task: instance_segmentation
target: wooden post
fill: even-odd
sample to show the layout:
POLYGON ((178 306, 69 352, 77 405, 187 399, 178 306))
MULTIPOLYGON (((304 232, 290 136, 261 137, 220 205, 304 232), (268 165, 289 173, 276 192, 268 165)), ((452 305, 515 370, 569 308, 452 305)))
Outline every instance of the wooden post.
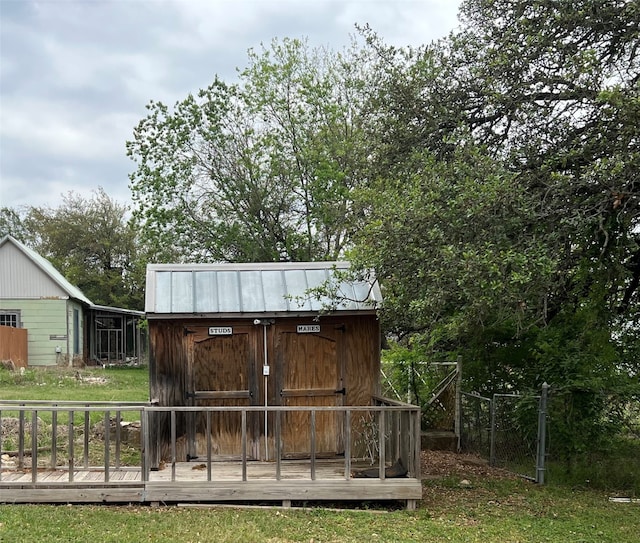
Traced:
POLYGON ((348 408, 345 413, 345 467, 345 479, 348 480, 351 478, 351 412, 348 408))
MULTIPOLYGON (((84 469, 88 469, 89 465, 89 454, 90 420, 90 416, 89 411, 85 408, 84 415, 84 438, 83 461, 83 465, 84 469)), ((110 429, 105 426, 105 435, 110 429)), ((85 407, 86 408, 90 407, 88 403, 85 407)))
MULTIPOLYGON (((196 400, 195 396, 196 390, 194 360, 194 343, 190 338, 187 349, 186 390, 186 405, 192 407, 196 405, 196 400)), ((189 411, 182 414, 186 425, 186 430, 187 448, 186 457, 187 461, 197 457, 196 436, 196 423, 198 416, 197 412, 189 411)))
POLYGON ((312 480, 316 480, 316 411, 312 410, 310 414, 311 431, 310 440, 311 440, 310 447, 310 461, 311 465, 310 467, 311 471, 310 475, 312 480))
POLYGON ((171 481, 175 483, 176 469, 176 413, 175 409, 171 409, 170 416, 171 453, 171 481))
POLYGON ((413 449, 414 453, 413 456, 414 460, 413 477, 419 479, 420 479, 421 475, 421 410, 418 408, 414 413, 414 429, 413 433, 414 437, 414 445, 413 449))
POLYGON ((241 439, 242 453, 242 481, 247 481, 247 411, 243 408, 241 415, 241 429, 242 435, 241 439))
POLYGON ((212 454, 211 431, 211 411, 207 409, 206 414, 206 440, 207 462, 207 481, 211 481, 212 472, 211 469, 212 465, 211 460, 212 454))
POLYGON ((36 484, 37 480, 37 464, 38 442, 38 435, 37 410, 33 410, 32 415, 31 444, 32 452, 31 450, 32 458, 31 466, 32 474, 32 483, 36 484))
POLYGON ((73 482, 74 474, 74 412, 72 409, 69 413, 68 436, 68 450, 69 482, 73 482))
MULTIPOLYGON (((52 411, 52 443, 51 466, 54 470, 57 463, 57 419, 58 411, 54 408, 52 411)), ((53 407, 55 408, 56 404, 54 402, 53 407)))
MULTIPOLYGON (((275 443, 276 465, 276 480, 280 481, 281 477, 281 458, 282 454, 281 447, 281 411, 278 411, 274 414, 276 415, 275 424, 275 443)), ((267 413, 265 409, 265 418, 267 413)))
POLYGON ((104 481, 109 483, 110 475, 109 471, 110 467, 110 412, 108 409, 105 413, 104 422, 105 426, 104 447, 104 481))
MULTIPOLYGON (((19 431, 18 442, 18 469, 21 470, 24 468, 24 450, 25 442, 24 444, 25 424, 25 413, 22 408, 19 413, 19 426, 18 433, 19 431)), ((21 407, 24 407, 24 404, 21 404, 21 407)))
POLYGON ((378 440, 379 466, 379 478, 384 481, 385 478, 386 458, 385 441, 386 423, 385 425, 386 412, 382 410, 378 412, 379 416, 378 440))
POLYGON ((151 468, 151 455, 152 453, 150 445, 151 440, 149 424, 150 418, 150 412, 146 409, 142 409, 140 413, 141 415, 141 460, 142 458, 141 467, 141 478, 144 483, 148 482, 151 468))
POLYGON ((116 425, 115 440, 116 438, 115 447, 115 468, 120 470, 121 445, 121 410, 118 409, 116 412, 116 425))

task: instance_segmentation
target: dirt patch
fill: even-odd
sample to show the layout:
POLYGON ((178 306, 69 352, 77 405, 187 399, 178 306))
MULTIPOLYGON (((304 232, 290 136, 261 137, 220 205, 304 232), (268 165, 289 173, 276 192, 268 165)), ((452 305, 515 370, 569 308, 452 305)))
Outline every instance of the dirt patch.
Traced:
POLYGON ((510 508, 522 506, 526 499, 526 487, 531 483, 506 470, 489 466, 487 461, 475 455, 454 453, 445 451, 423 451, 421 455, 422 464, 423 494, 420 507, 426 509, 432 516, 450 515, 452 510, 461 511, 456 521, 465 525, 473 525, 479 521, 464 512, 473 510, 480 504, 485 504, 488 510, 510 510, 510 508), (492 485, 491 481, 504 480, 508 485, 492 485))
POLYGON ((486 478, 511 479, 517 478, 517 476, 503 469, 491 467, 486 460, 474 455, 457 453, 446 451, 430 451, 429 450, 421 452, 421 475, 424 480, 439 479, 450 477, 459 477, 461 480, 481 477, 486 478))

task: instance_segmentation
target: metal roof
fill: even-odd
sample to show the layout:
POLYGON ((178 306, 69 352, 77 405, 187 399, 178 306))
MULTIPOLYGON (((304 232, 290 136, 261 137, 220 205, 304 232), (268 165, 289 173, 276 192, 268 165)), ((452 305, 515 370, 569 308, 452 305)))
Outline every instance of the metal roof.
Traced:
POLYGON ((128 315, 136 317, 144 317, 144 312, 142 311, 133 310, 115 307, 111 306, 107 306, 92 304, 90 308, 97 312, 106 314, 113 313, 121 315, 128 315))
POLYGON ((382 301, 379 285, 372 275, 369 280, 346 281, 336 275, 349 269, 348 262, 312 262, 306 263, 203 264, 150 264, 147 268, 147 276, 145 310, 147 314, 222 314, 226 315, 296 313, 318 313, 328 310, 341 312, 348 311, 374 311, 382 301), (325 295, 319 296, 308 291, 328 284, 337 293, 337 301, 325 295))

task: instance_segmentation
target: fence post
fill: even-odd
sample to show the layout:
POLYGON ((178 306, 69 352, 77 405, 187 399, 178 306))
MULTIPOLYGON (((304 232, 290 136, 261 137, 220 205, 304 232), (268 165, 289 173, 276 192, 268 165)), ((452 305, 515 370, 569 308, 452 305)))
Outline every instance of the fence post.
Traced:
POLYGON ((544 484, 545 480, 546 442, 546 420, 548 395, 549 385, 545 381, 542 386, 542 391, 539 404, 538 423, 538 430, 536 468, 536 484, 544 484))
POLYGON ((456 370, 457 372, 455 384, 455 405, 454 424, 454 428, 457 444, 456 452, 461 452, 462 445, 461 435, 462 431, 462 357, 458 356, 456 364, 456 370))
POLYGON ((490 401, 490 457, 489 461, 491 467, 496 465, 496 397, 495 393, 490 401))

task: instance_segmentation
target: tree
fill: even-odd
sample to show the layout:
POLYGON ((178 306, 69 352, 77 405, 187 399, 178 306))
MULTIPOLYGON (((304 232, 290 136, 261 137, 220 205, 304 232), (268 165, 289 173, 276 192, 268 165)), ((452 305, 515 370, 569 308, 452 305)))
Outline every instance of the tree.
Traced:
POLYGON ((604 393, 637 394, 638 361, 634 359, 640 283, 639 196, 638 192, 640 104, 638 53, 640 15, 637 1, 576 1, 468 0, 461 7, 462 29, 439 43, 416 49, 387 48, 372 32, 366 36, 378 59, 378 81, 371 105, 372 179, 369 190, 360 191, 359 205, 370 220, 353 253, 360 267, 375 267, 385 288, 388 326, 415 348, 431 356, 464 357, 468 386, 479 391, 536 389, 545 379, 570 399, 561 417, 565 428, 586 428, 573 443, 572 454, 591 442, 604 416, 604 393))
POLYGON ((88 199, 71 192, 63 197, 63 203, 57 208, 33 207, 28 210, 24 223, 29 235, 27 242, 40 254, 49 260, 70 282, 78 287, 92 302, 101 305, 141 309, 143 303, 144 275, 137 267, 137 245, 135 229, 128 219, 128 208, 111 199, 101 187, 88 199))
POLYGON ((23 218, 20 212, 10 207, 0 207, 0 239, 7 235, 11 235, 19 241, 23 242, 27 236, 27 232, 23 223, 23 218))
POLYGON ((249 51, 249 67, 239 72, 239 83, 229 84, 217 78, 208 88, 177 103, 172 110, 158 101, 148 104, 149 115, 138 124, 133 141, 128 142, 128 153, 138 165, 131 177, 136 219, 141 223, 142 234, 157 260, 263 261, 335 259, 342 254, 354 227, 349 194, 361 181, 364 148, 359 120, 361 93, 359 76, 352 61, 353 51, 340 54, 308 47, 306 43, 296 40, 285 40, 259 52, 249 51))

